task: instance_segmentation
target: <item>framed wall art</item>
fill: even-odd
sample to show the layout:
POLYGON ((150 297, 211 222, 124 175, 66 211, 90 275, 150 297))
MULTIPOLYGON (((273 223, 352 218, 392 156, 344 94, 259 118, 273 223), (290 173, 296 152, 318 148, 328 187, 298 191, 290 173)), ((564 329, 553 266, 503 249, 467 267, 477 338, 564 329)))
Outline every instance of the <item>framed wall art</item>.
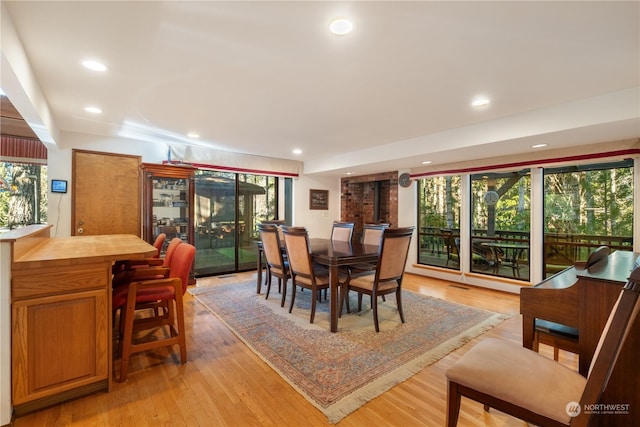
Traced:
POLYGON ((309 210, 328 210, 328 190, 321 190, 311 189, 309 196, 309 210))

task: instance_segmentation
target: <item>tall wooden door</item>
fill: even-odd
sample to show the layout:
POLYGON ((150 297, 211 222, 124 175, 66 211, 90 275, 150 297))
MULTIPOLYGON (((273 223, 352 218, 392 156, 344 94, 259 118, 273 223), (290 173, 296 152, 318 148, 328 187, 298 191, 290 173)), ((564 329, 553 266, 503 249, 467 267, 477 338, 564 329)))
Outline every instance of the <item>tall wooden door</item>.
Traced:
POLYGON ((139 168, 141 161, 139 156, 124 155, 78 150, 74 150, 72 158, 73 165, 72 196, 72 235, 134 234, 140 237, 141 233, 141 206, 139 168))

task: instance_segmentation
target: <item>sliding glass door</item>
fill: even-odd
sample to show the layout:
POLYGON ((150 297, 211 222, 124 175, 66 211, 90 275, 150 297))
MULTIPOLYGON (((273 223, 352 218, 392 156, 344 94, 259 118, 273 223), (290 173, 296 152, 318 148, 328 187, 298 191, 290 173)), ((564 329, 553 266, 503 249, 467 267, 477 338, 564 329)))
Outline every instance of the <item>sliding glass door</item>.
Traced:
POLYGON ((274 218, 277 211, 277 177, 200 170, 195 173, 195 202, 196 252, 195 271, 196 277, 254 269, 256 265, 257 255, 256 240, 258 236, 257 225, 261 221, 274 218))

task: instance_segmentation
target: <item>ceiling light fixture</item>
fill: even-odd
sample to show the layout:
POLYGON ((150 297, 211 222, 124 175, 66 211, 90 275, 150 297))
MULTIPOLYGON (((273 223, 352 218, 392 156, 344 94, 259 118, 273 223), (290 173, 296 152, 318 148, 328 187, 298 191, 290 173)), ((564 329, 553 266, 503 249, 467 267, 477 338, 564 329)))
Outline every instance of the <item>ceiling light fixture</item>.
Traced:
POLYGON ((531 148, 540 148, 548 146, 548 144, 544 143, 539 143, 541 144, 536 144, 531 146, 531 148))
POLYGON ((302 154, 302 150, 300 149, 296 149, 298 148, 292 150, 293 154, 300 155, 298 154, 302 154))
POLYGON ((102 112, 102 111, 99 107, 93 106, 87 106, 86 108, 85 106, 85 111, 92 114, 101 114, 102 112))
POLYGON ((107 71, 107 67, 103 64, 97 61, 93 60, 85 60, 81 62, 83 66, 91 70, 96 71, 102 72, 107 71))
POLYGON ((201 136, 197 133, 195 132, 191 132, 186 135, 190 138, 198 138, 201 136))
POLYGON ((335 20, 331 22, 329 26, 330 30, 333 34, 340 35, 344 35, 350 33, 353 28, 353 23, 346 19, 341 18, 335 20))
POLYGON ((425 161, 420 162, 424 165, 430 164, 433 162, 428 160, 426 161, 425 161))
POLYGON ((474 99, 471 104, 474 107, 482 107, 486 106, 490 104, 490 100, 488 98, 484 97, 478 97, 474 99))

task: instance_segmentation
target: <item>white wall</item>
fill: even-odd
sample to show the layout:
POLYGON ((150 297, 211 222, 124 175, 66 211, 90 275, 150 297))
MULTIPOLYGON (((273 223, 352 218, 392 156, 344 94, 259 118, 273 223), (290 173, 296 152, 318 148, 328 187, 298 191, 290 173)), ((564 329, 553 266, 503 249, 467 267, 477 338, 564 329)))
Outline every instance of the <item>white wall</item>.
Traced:
POLYGON ((311 238, 329 238, 331 233, 332 224, 334 220, 340 220, 340 179, 335 177, 307 176, 302 176, 294 180, 293 209, 293 225, 306 227, 311 238), (328 210, 309 210, 309 189, 329 190, 329 201, 328 210))

